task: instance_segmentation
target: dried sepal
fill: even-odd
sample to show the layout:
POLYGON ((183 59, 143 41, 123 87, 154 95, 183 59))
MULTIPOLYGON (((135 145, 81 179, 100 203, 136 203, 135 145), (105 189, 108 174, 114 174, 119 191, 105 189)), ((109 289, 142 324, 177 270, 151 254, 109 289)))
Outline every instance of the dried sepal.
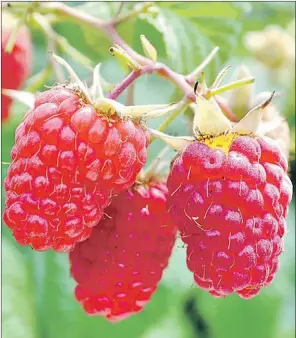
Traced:
POLYGON ((108 116, 111 116, 115 114, 120 115, 118 116, 123 117, 124 113, 126 107, 120 103, 114 100, 106 98, 102 98, 97 100, 93 103, 95 109, 108 116))
POLYGON ((92 85, 90 89, 90 94, 92 98, 93 101, 98 99, 102 99, 104 97, 103 92, 103 90, 100 77, 100 68, 101 64, 99 64, 94 68, 93 73, 93 81, 92 85))
POLYGON ((177 137, 168 135, 159 131, 149 128, 148 130, 151 135, 162 140, 163 141, 175 150, 177 151, 181 151, 192 142, 196 139, 193 137, 179 136, 177 137))
POLYGON ((262 123, 262 119, 263 113, 264 110, 271 101, 273 97, 275 92, 273 92, 271 96, 265 101, 258 105, 252 109, 245 115, 243 119, 238 122, 232 129, 232 132, 235 132, 243 134, 247 134, 251 133, 256 135, 258 132, 262 123))
POLYGON ((52 52, 50 52, 50 54, 54 61, 61 65, 65 68, 68 73, 70 78, 71 84, 76 86, 78 87, 89 102, 92 102, 92 100, 91 96, 87 87, 80 79, 71 66, 62 58, 58 56, 52 52))
POLYGON ((25 105, 30 109, 31 109, 34 107, 35 99, 35 95, 29 92, 23 91, 14 90, 10 89, 2 89, 2 94, 3 94, 11 98, 12 99, 17 101, 25 105))
POLYGON ((200 96, 198 96, 197 101, 194 107, 194 111, 193 130, 194 135, 198 136, 206 134, 218 134, 226 131, 231 129, 231 123, 224 115, 216 102, 213 98, 207 100, 200 96))

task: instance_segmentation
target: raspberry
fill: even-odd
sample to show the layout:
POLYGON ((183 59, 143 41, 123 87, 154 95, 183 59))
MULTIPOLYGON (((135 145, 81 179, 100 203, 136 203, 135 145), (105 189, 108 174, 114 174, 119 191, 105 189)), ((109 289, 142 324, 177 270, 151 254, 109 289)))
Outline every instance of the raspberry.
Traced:
POLYGON ((56 87, 39 95, 36 100, 34 109, 28 112, 16 131, 15 142, 11 153, 12 159, 5 182, 6 202, 4 217, 6 224, 12 231, 17 241, 23 245, 30 245, 36 250, 46 250, 67 251, 73 248, 76 242, 86 239, 90 234, 91 228, 98 223, 109 200, 109 195, 133 185, 136 176, 145 163, 148 140, 147 132, 138 124, 129 119, 122 120, 115 114, 110 117, 102 114, 91 105, 84 102, 78 92, 66 88, 56 87))
POLYGON ((279 265, 279 256, 283 249, 283 242, 282 238, 286 231, 286 218, 292 195, 292 186, 287 173, 287 162, 280 150, 264 137, 254 137, 229 133, 218 136, 201 137, 199 141, 191 142, 174 161, 168 180, 169 197, 168 202, 169 212, 178 226, 183 240, 187 245, 187 267, 193 272, 196 284, 216 297, 222 297, 235 292, 242 298, 251 298, 257 294, 263 286, 267 286, 273 279, 279 265))
MULTIPOLYGON (((2 66, 2 73, 1 78, 2 84, 2 88, 9 89, 19 89, 30 73, 32 53, 32 45, 30 31, 23 25, 18 31, 13 49, 11 53, 7 54, 5 50, 10 34, 12 28, 16 23, 11 16, 9 16, 5 13, 3 13, 3 19, 2 42, 1 46, 2 66)), ((2 102, 1 107, 2 123, 9 117, 9 110, 12 100, 5 95, 1 94, 1 98, 2 102)))
POLYGON ((75 298, 82 303, 84 310, 89 314, 95 314, 105 316, 108 320, 115 321, 120 320, 142 309, 155 291, 168 262, 175 239, 176 229, 172 223, 166 210, 167 189, 165 184, 152 182, 148 185, 138 185, 114 198, 110 206, 105 209, 106 216, 94 229, 89 239, 82 243, 77 244, 74 250, 70 252, 71 273, 77 284, 75 291, 75 298))

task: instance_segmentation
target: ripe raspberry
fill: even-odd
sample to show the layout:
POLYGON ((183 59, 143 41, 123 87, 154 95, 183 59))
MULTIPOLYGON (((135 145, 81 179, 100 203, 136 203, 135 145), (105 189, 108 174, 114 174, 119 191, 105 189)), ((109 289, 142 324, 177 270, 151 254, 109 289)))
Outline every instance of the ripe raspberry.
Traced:
POLYGON ((189 144, 175 160, 168 181, 169 196, 168 201, 169 211, 179 228, 183 240, 187 245, 187 266, 194 274, 195 283, 216 297, 222 297, 235 292, 243 298, 250 298, 259 293, 261 287, 269 284, 273 279, 279 265, 278 258, 283 249, 282 238, 286 231, 286 218, 292 195, 292 186, 287 173, 287 162, 280 150, 264 137, 243 136, 229 133, 214 137, 202 138, 189 144))
MULTIPOLYGON (((1 78, 2 84, 2 88, 7 89, 19 89, 30 73, 32 53, 32 46, 30 31, 24 26, 19 29, 12 52, 9 54, 5 53, 5 49, 12 29, 16 22, 11 16, 4 12, 3 17, 1 53, 2 59, 2 73, 1 78)), ((2 122, 8 119, 9 110, 12 100, 5 95, 1 94, 1 101, 2 99, 1 110, 2 122)))
POLYGON ((82 303, 84 309, 87 313, 105 316, 108 320, 117 321, 141 310, 155 291, 168 262, 175 239, 176 229, 172 223, 166 210, 167 189, 165 184, 153 182, 148 185, 138 185, 114 198, 111 205, 106 208, 106 216, 94 229, 90 238, 84 242, 77 245, 74 250, 70 252, 71 272, 78 285, 75 290, 75 298, 82 303))
POLYGON ((34 109, 28 112, 16 131, 15 144, 11 152, 12 160, 5 182, 6 202, 4 218, 19 244, 30 245, 37 250, 46 250, 67 251, 73 248, 76 242, 86 239, 90 234, 91 228, 97 224, 109 200, 109 195, 126 188, 134 183, 137 174, 146 162, 147 134, 140 125, 129 119, 122 120, 114 114, 110 117, 106 116, 89 104, 84 102, 77 92, 66 88, 56 87, 37 96, 34 109))

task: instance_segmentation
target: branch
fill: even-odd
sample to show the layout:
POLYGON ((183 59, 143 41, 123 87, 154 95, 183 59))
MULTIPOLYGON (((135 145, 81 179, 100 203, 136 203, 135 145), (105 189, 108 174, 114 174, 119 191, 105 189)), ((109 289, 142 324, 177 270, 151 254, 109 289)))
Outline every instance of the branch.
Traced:
MULTIPOLYGON (((161 63, 156 63, 150 59, 139 54, 130 47, 120 36, 116 30, 115 26, 140 12, 145 11, 153 4, 149 2, 143 4, 126 15, 115 18, 109 21, 104 21, 94 17, 76 8, 72 8, 60 2, 43 2, 41 3, 36 3, 34 10, 42 14, 53 14, 59 17, 68 19, 77 24, 98 29, 104 32, 113 44, 122 48, 134 62, 139 65, 139 69, 135 69, 120 83, 109 93, 109 98, 115 99, 131 84, 141 75, 145 73, 155 73, 163 77, 172 82, 182 90, 184 94, 183 102, 186 106, 192 102, 196 103, 196 96, 193 89, 193 85, 197 78, 213 58, 218 50, 217 46, 208 56, 193 72, 186 76, 178 73, 161 63)), ((212 88, 204 94, 205 98, 219 94, 228 90, 253 81, 253 79, 244 79, 243 81, 226 85, 218 88, 212 88)), ((164 124, 160 127, 164 128, 170 123, 175 114, 172 114, 164 124)), ((12 7, 16 9, 20 8, 24 8, 24 4, 14 2, 12 7)), ((224 111, 226 110, 224 106, 224 111)))
MULTIPOLYGON (((187 82, 184 75, 177 73, 170 69, 165 65, 161 63, 156 64, 151 60, 135 52, 119 35, 114 27, 112 21, 108 22, 105 22, 86 13, 70 7, 60 2, 43 2, 36 6, 36 11, 42 14, 54 14, 63 17, 65 17, 78 24, 96 28, 102 30, 113 43, 118 45, 122 48, 136 61, 142 66, 153 66, 152 72, 153 71, 162 76, 163 76, 174 83, 183 91, 185 95, 190 101, 195 102, 195 97, 192 86, 187 82)), ((24 7, 25 4, 13 3, 12 8, 17 8, 20 6, 24 7)))
POLYGON ((151 73, 153 70, 153 66, 152 68, 149 64, 148 66, 144 66, 140 71, 137 71, 133 70, 123 81, 116 85, 110 93, 109 92, 108 98, 111 99, 115 100, 127 87, 131 84, 141 75, 147 73, 151 73))

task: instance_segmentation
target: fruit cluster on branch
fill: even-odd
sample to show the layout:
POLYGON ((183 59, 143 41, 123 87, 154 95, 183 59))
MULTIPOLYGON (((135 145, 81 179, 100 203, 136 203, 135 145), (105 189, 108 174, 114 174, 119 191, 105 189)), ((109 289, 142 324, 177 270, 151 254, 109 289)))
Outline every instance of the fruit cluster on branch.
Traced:
MULTIPOLYGON (((187 246, 187 266, 194 276, 196 284, 216 297, 224 297, 234 292, 246 299, 253 297, 272 281, 279 266, 279 256, 283 249, 283 237, 286 232, 286 219, 292 195, 292 185, 287 173, 287 151, 275 133, 284 123, 279 113, 266 118, 274 93, 265 93, 258 102, 251 96, 236 95, 225 98, 221 95, 226 91, 243 90, 255 81, 252 76, 241 76, 226 85, 220 85, 229 66, 220 72, 211 86, 206 86, 204 69, 217 52, 217 48, 189 75, 178 74, 163 64, 156 61, 157 52, 145 36, 140 37, 146 58, 132 50, 119 36, 115 27, 150 5, 146 4, 126 15, 104 22, 59 2, 11 5, 16 14, 25 9, 47 34, 50 42, 61 43, 60 39, 51 28, 47 20, 50 14, 66 17, 80 24, 103 30, 113 43, 110 52, 128 65, 132 71, 104 97, 98 64, 93 73, 93 85, 88 88, 66 61, 51 52, 50 61, 57 75, 64 67, 71 79, 31 97, 31 106, 16 130, 10 165, 5 180, 5 200, 4 221, 19 244, 29 246, 38 251, 51 250, 69 253, 72 276, 76 282, 75 296, 87 313, 105 316, 108 320, 117 321, 141 310, 155 291, 169 260, 177 234, 187 246), (177 103, 145 106, 123 105, 116 101, 117 97, 141 75, 154 72, 172 82, 183 91, 184 97, 177 103), (168 180, 159 169, 159 160, 153 162, 152 168, 144 169, 147 158, 147 149, 156 136, 178 152, 172 161, 168 180), (163 133, 164 129, 188 107, 194 111, 192 135, 175 137, 163 133), (156 131, 147 127, 147 119, 169 115, 156 131)), ((19 82, 7 87, 5 94, 18 99, 22 99, 19 82)), ((12 51, 3 62, 9 66, 18 51, 18 40, 14 39, 12 51)), ((12 45, 11 35, 6 44, 12 45)), ((3 55, 7 46, 2 47, 3 55)))

